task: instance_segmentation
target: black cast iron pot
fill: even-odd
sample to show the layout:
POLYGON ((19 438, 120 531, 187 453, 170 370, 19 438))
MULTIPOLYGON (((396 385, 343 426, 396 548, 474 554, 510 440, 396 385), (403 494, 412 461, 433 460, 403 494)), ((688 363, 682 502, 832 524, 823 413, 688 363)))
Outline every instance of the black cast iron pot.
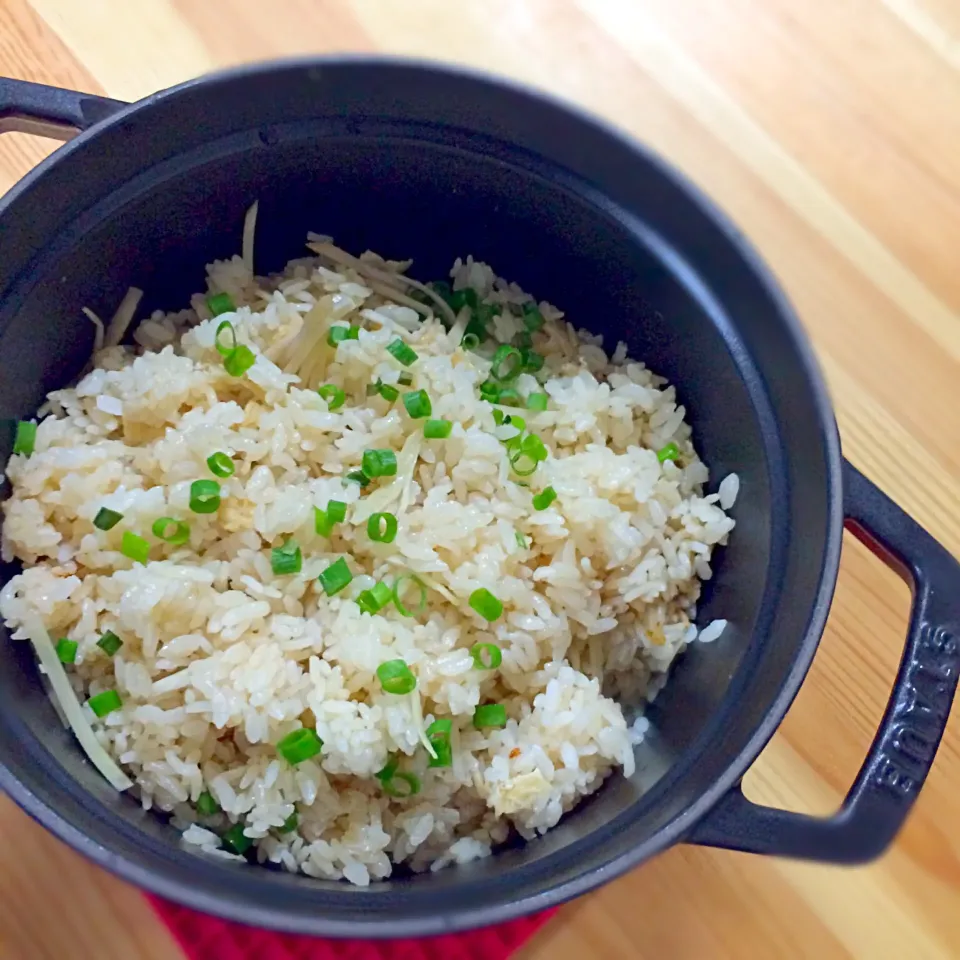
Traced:
MULTIPOLYGON (((80 306, 108 316, 130 284, 146 290, 144 309, 179 307, 202 283, 204 263, 237 252, 244 210, 260 199, 256 265, 262 273, 302 254, 307 229, 333 234, 344 247, 415 259, 415 277, 441 277, 454 256, 471 253, 558 306, 579 323, 617 339, 675 383, 691 414, 697 446, 715 478, 736 470, 742 481, 735 535, 721 556, 700 616, 731 621, 720 642, 689 649, 651 713, 657 733, 638 749, 638 772, 629 780, 616 776, 544 838, 503 850, 485 861, 361 889, 207 859, 182 850, 174 830, 104 783, 61 725, 40 686, 30 649, 0 637, 0 785, 32 816, 89 858, 159 895, 242 922, 324 936, 404 937, 463 929, 539 910, 591 889, 681 841, 850 864, 877 856, 891 842, 922 786, 944 729, 960 666, 960 567, 938 544, 842 458, 831 407, 808 344, 781 293, 739 234, 699 193, 655 156, 595 120, 530 91, 446 67, 376 59, 335 58, 253 66, 194 81, 131 105, 16 81, 0 81, 0 127, 75 139, 30 173, 0 204, 0 418, 31 416, 47 391, 70 382, 90 355, 93 331, 80 306), (753 805, 740 793, 740 779, 782 719, 812 661, 831 603, 845 523, 911 583, 915 598, 903 660, 880 730, 839 814, 821 819, 753 805)), ((10 454, 9 431, 0 447, 0 461, 10 454)))

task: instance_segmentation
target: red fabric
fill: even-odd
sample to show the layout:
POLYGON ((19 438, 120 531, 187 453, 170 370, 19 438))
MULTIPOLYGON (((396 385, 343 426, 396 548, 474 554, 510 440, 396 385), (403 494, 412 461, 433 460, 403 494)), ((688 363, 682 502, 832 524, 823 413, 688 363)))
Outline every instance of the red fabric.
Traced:
POLYGON ((205 915, 151 896, 149 901, 176 938, 189 960, 388 960, 505 960, 553 915, 553 910, 495 927, 464 934, 443 936, 424 940, 367 941, 359 940, 327 940, 275 933, 247 927, 205 915))

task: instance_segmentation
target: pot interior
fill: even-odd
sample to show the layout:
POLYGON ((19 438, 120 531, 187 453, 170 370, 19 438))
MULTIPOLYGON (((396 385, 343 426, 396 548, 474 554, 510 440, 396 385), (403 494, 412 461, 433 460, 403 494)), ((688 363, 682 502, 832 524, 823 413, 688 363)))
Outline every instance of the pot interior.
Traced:
POLYGON ((317 933, 380 936, 441 931, 534 910, 596 884, 680 836, 690 824, 691 808, 716 794, 721 779, 756 756, 769 729, 757 736, 784 685, 798 683, 817 638, 809 635, 837 522, 830 512, 830 434, 808 365, 777 296, 708 206, 656 161, 613 135, 549 103, 457 74, 428 84, 425 68, 348 64, 323 69, 323 84, 305 66, 219 79, 169 94, 74 145, 17 193, 3 215, 4 246, 11 251, 0 304, 0 417, 30 416, 46 391, 69 383, 89 357, 93 332, 80 307, 110 315, 129 284, 146 290, 142 311, 180 308, 204 283, 203 264, 238 253, 245 209, 260 200, 255 266, 262 274, 301 254, 307 230, 331 234, 346 249, 415 260, 410 274, 424 281, 444 277, 454 257, 471 254, 563 310, 576 325, 629 345, 630 354, 674 382, 713 480, 735 470, 742 480, 731 544, 715 554, 715 574, 700 605, 700 623, 722 616, 731 623, 719 642, 689 648, 648 713, 656 730, 637 750, 638 771, 629 781, 618 775, 543 838, 462 868, 403 878, 364 889, 212 861, 183 852, 174 831, 126 797, 116 795, 83 758, 42 692, 29 648, 4 637, 0 668, 0 757, 7 769, 7 788, 38 817, 102 863, 167 896, 251 922, 317 933))

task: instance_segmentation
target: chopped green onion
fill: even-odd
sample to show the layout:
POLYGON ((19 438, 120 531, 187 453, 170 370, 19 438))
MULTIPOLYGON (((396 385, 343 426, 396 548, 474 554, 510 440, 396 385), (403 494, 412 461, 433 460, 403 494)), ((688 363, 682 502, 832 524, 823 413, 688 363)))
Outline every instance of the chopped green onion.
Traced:
POLYGON ((470 595, 469 604, 472 609, 489 622, 496 620, 503 613, 503 603, 486 588, 479 588, 470 595))
MULTIPOLYGON (((541 439, 532 433, 523 438, 521 445, 521 450, 538 461, 542 461, 547 459, 549 454, 547 448, 541 439)), ((513 418, 514 423, 520 418, 513 418)))
POLYGON ((318 394, 327 402, 328 410, 333 411, 339 409, 345 403, 345 392, 339 387, 333 384, 326 384, 318 388, 318 394))
POLYGON ((236 331, 230 321, 224 320, 218 325, 215 336, 215 347, 218 353, 225 357, 229 356, 237 347, 236 331))
POLYGON ((522 354, 529 350, 532 346, 532 337, 529 331, 524 330, 516 334, 513 340, 514 346, 520 349, 522 354))
POLYGON ((188 523, 169 517, 163 517, 156 520, 152 526, 152 532, 154 536, 163 541, 174 546, 182 545, 189 540, 190 528, 188 523))
POLYGON ((503 424, 505 418, 503 413, 501 410, 494 408, 492 413, 495 423, 499 426, 503 424))
POLYGON ((224 368, 232 377, 240 377, 256 363, 256 356, 250 348, 244 345, 238 345, 224 360, 224 368))
POLYGON ((296 765, 316 755, 322 750, 323 742, 313 729, 302 727, 286 735, 277 742, 276 749, 282 758, 292 765, 296 765))
POLYGON ((358 483, 361 487, 365 487, 370 483, 370 479, 363 471, 354 471, 347 474, 345 478, 346 481, 354 482, 358 483))
POLYGON ((282 825, 278 829, 278 833, 289 833, 297 829, 299 822, 298 812, 295 810, 289 817, 285 819, 282 825))
POLYGON ((404 660, 396 659, 379 664, 376 670, 376 674, 385 692, 396 695, 405 695, 410 693, 416 688, 417 682, 416 678, 404 660))
POLYGON ((418 354, 398 337, 388 345, 386 349, 392 356, 405 366, 411 366, 418 358, 418 354))
POLYGON ((524 549, 528 549, 528 543, 525 536, 517 530, 515 534, 517 544, 519 548, 524 549))
POLYGON ((32 421, 18 421, 15 436, 12 453, 29 457, 34 452, 37 429, 37 424, 32 421))
POLYGON ((402 616, 411 617, 420 613, 426 608, 427 589, 422 580, 414 574, 407 574, 399 576, 395 583, 393 589, 393 601, 398 611, 402 616), (410 583, 419 590, 416 607, 408 608, 401 597, 410 583))
POLYGON ((453 291, 450 300, 451 307, 457 312, 465 306, 469 306, 472 309, 476 309, 479 303, 479 298, 476 290, 468 287, 462 289, 453 291))
POLYGON ((107 508, 100 508, 93 521, 93 525, 98 529, 105 531, 112 529, 122 518, 122 514, 107 508))
POLYGON ((502 661, 502 653, 500 647, 493 643, 488 642, 475 644, 469 649, 476 669, 485 670, 490 670, 495 669, 501 665, 502 661))
POLYGON ((501 393, 501 387, 496 383, 490 380, 485 380, 479 387, 480 398, 492 403, 498 403, 501 393))
POLYGON ((534 332, 540 330, 543 326, 545 321, 536 303, 531 302, 523 305, 522 312, 525 325, 529 331, 534 332))
POLYGON ((468 332, 463 335, 460 346, 465 350, 474 350, 480 345, 480 339, 476 333, 468 332))
POLYGON ((328 502, 326 510, 314 506, 315 532, 320 535, 329 538, 335 525, 343 521, 346 515, 346 502, 332 500, 328 502))
POLYGON ((227 478, 233 476, 235 470, 235 466, 233 461, 228 454, 221 452, 215 452, 208 457, 206 462, 212 473, 221 478, 227 478))
POLYGON ((521 397, 517 390, 511 387, 505 387, 500 390, 497 402, 505 406, 519 407, 523 405, 521 397))
POLYGON ((403 402, 409 416, 414 419, 428 418, 432 412, 432 405, 429 396, 424 389, 410 392, 404 394, 403 398, 403 402))
POLYGON ((380 771, 375 774, 376 778, 384 782, 393 778, 399 767, 399 758, 395 755, 389 756, 386 764, 380 771))
POLYGON ((399 374, 398 380, 398 384, 402 386, 407 386, 412 385, 413 381, 413 377, 411 373, 404 371, 399 374))
POLYGON ((209 791, 203 791, 198 797, 196 803, 197 812, 204 816, 211 816, 219 812, 220 808, 218 803, 209 791))
POLYGON ((516 348, 507 344, 501 344, 497 349, 492 360, 491 371, 491 376, 502 382, 507 382, 516 378, 522 372, 523 362, 521 352, 516 348))
POLYGON ((505 707, 501 704, 489 704, 485 705, 480 705, 476 707, 473 718, 473 724, 476 729, 493 728, 502 728, 506 726, 507 720, 505 707))
POLYGON ((548 395, 545 393, 530 393, 527 398, 527 408, 533 411, 546 411, 548 403, 548 395))
POLYGON ((111 631, 106 631, 97 642, 97 646, 99 647, 109 656, 115 655, 122 645, 122 640, 116 634, 111 631))
POLYGON ((399 772, 389 779, 383 781, 383 791, 390 797, 402 799, 414 796, 420 792, 421 788, 421 781, 415 774, 407 772, 399 772), (402 788, 397 783, 403 783, 407 786, 402 788))
POLYGON ((343 589, 352 581, 353 576, 348 567, 345 559, 341 557, 320 573, 318 579, 326 595, 331 597, 343 589))
POLYGON ((142 564, 146 564, 148 560, 150 545, 146 539, 126 529, 123 533, 121 541, 121 553, 125 556, 134 561, 142 564))
POLYGON ((359 327, 349 326, 337 325, 330 328, 327 339, 328 344, 333 347, 346 340, 359 340, 359 327))
POLYGON ((218 511, 221 501, 220 485, 216 481, 203 479, 191 482, 189 505, 190 510, 199 514, 210 514, 218 511))
POLYGON ((60 638, 55 645, 55 650, 58 660, 65 664, 75 664, 78 647, 78 642, 65 638, 60 638))
POLYGON ((538 466, 538 462, 535 458, 518 448, 513 449, 507 448, 511 450, 509 458, 513 470, 518 476, 523 477, 531 476, 536 470, 538 466))
POLYGON ((534 509, 540 511, 547 509, 557 498, 557 494, 555 490, 552 486, 547 486, 543 491, 533 496, 532 500, 534 509))
POLYGON ((391 385, 383 383, 379 380, 374 386, 374 391, 389 403, 393 403, 399 398, 399 390, 395 387, 391 385))
POLYGON ((112 690, 106 690, 88 699, 87 703, 97 718, 101 718, 118 709, 122 706, 122 701, 119 695, 116 691, 112 690))
POLYGON ((221 842, 223 847, 230 852, 241 856, 247 852, 254 843, 253 839, 245 835, 244 831, 244 827, 242 823, 236 823, 223 833, 221 837, 221 842))
POLYGON ((373 449, 364 451, 361 465, 363 474, 370 478, 385 476, 394 476, 397 472, 397 462, 396 455, 391 449, 373 449))
POLYGON ((424 437, 427 439, 447 439, 451 434, 453 425, 450 421, 443 419, 429 419, 424 426, 424 437))
POLYGON ((398 521, 396 515, 386 512, 381 513, 375 513, 370 516, 367 523, 367 532, 370 539, 377 542, 390 543, 394 541, 398 530, 398 521))
POLYGON ((208 296, 206 300, 208 308, 214 317, 222 314, 236 311, 236 307, 230 295, 226 293, 216 293, 208 296))
MULTIPOLYGON (((465 327, 464 338, 469 337, 476 337, 478 344, 487 341, 489 334, 486 325, 479 317, 472 317, 465 327)), ((463 339, 460 344, 463 345, 463 339)))
POLYGON ((540 370, 544 364, 544 357, 538 353, 529 349, 522 350, 523 368, 523 372, 534 373, 540 370))
POLYGON ((428 740, 436 755, 429 760, 428 766, 432 768, 452 766, 452 750, 450 741, 452 722, 449 718, 442 718, 433 722, 425 731, 428 740))
POLYGON ((657 453, 658 462, 663 463, 669 460, 676 460, 679 456, 679 448, 675 443, 671 442, 660 449, 657 453))
POLYGON ((383 582, 379 582, 369 589, 361 592, 357 598, 357 604, 362 611, 372 615, 378 612, 392 600, 392 590, 389 585, 383 582))
POLYGON ((302 556, 301 549, 294 541, 290 540, 278 548, 273 548, 271 552, 271 564, 273 575, 282 576, 301 572, 302 566, 302 556))

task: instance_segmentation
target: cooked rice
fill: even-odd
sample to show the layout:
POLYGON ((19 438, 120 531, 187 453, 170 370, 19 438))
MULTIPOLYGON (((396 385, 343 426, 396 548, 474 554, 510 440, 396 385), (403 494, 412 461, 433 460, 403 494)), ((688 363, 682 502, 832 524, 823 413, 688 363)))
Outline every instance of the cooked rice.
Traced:
MULTIPOLYGON (((730 475, 712 496, 673 388, 617 347, 609 358, 598 337, 574 329, 552 305, 539 304, 546 323, 533 345, 544 356, 543 387, 527 372, 515 384, 522 395, 545 388, 549 411, 519 411, 552 454, 523 486, 512 473, 492 407, 477 394, 490 369, 489 344, 478 354, 461 349, 465 310, 448 333, 443 309, 397 278, 410 264, 351 257, 313 236, 320 257, 291 262, 280 277, 252 275, 252 236, 242 256, 208 267, 208 291, 229 293, 237 312, 212 319, 204 294, 179 314, 155 314, 136 328, 136 348, 117 345, 99 329, 95 366, 76 386, 50 394, 32 456, 11 457, 1 552, 25 566, 0 592, 0 612, 17 639, 28 637, 24 621, 39 618, 50 635, 79 642, 76 665, 66 668, 81 699, 116 688, 124 704, 101 720, 83 707, 99 741, 129 774, 143 807, 168 811, 192 848, 227 858, 219 834, 241 822, 261 862, 361 885, 390 876, 394 863, 424 870, 485 856, 514 829, 527 838, 546 831, 615 770, 633 774, 633 749, 650 726, 639 707, 661 687, 671 662, 699 633, 692 623, 702 580, 710 579, 712 550, 726 541, 740 481, 730 475), (436 417, 454 422, 449 440, 423 440, 423 423, 365 389, 373 381, 396 385, 402 369, 384 347, 399 336, 418 352, 411 389, 426 389, 436 417), (360 591, 404 571, 417 572, 430 587, 426 612, 403 618, 392 605, 371 617, 354 602, 360 591), (216 514, 189 512, 190 482, 210 477, 207 456, 224 450, 237 464, 216 514), (365 489, 345 480, 367 448, 390 448, 398 453, 399 474, 365 489), (257 356, 253 367, 239 379, 227 374, 213 338, 225 318, 257 356), (278 757, 274 744, 301 725, 316 728, 323 753, 294 767, 278 757), (423 729, 439 716, 453 718, 453 766, 429 769, 423 729), (409 799, 390 799, 375 776, 393 755, 420 778, 423 791, 409 799), (385 694, 374 674, 379 663, 403 658, 419 679, 411 696, 385 694), (301 574, 274 576, 269 551, 293 537, 304 553, 301 574), (398 514, 400 531, 392 545, 370 542, 365 518, 376 509, 398 514), (173 548, 149 535, 154 521, 167 515, 190 522, 190 542, 173 548), (349 514, 329 541, 315 533, 313 509, 346 500, 349 514), (345 592, 327 598, 316 576, 344 556, 355 577, 345 592), (470 610, 468 597, 484 586, 504 602, 504 614, 490 625, 470 610), (488 702, 504 703, 510 721, 503 730, 474 730, 474 708, 488 702), (123 530, 139 532, 151 541, 151 562, 137 565, 119 552, 123 530), (477 670, 468 649, 477 642, 496 642, 504 655, 499 670, 477 670), (359 338, 331 348, 325 339, 332 321, 362 323, 359 338), (343 387, 348 402, 333 412, 315 390, 326 382, 343 387), (107 533, 91 523, 102 506, 124 515, 107 533), (530 498, 549 484, 559 496, 547 509, 533 511, 530 498), (195 804, 209 790, 223 812, 202 817, 195 804), (124 641, 112 658, 96 645, 107 630, 124 641), (672 441, 680 460, 659 463, 656 451, 672 441), (278 830, 296 810, 297 829, 278 830)), ((492 328, 504 343, 524 328, 518 308, 532 298, 469 257, 451 269, 454 290, 470 287, 497 309, 492 328)), ((716 640, 727 623, 719 619, 702 630, 703 641, 716 640)))

